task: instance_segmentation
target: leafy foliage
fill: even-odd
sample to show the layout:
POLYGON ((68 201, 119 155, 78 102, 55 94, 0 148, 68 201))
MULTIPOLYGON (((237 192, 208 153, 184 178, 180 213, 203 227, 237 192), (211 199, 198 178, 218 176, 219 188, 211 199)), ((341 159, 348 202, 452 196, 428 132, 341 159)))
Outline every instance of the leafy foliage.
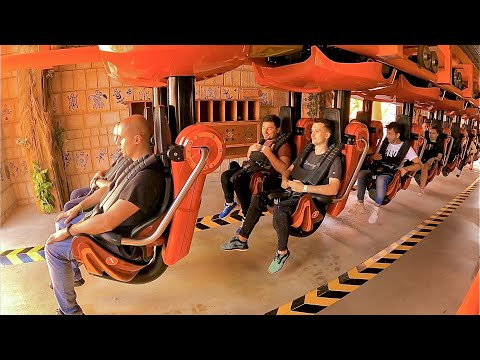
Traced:
POLYGON ((54 208, 54 198, 51 192, 51 190, 53 183, 49 181, 47 173, 48 169, 41 169, 38 162, 34 161, 33 163, 32 180, 34 184, 35 195, 38 200, 40 204, 40 208, 43 213, 51 213, 54 208))

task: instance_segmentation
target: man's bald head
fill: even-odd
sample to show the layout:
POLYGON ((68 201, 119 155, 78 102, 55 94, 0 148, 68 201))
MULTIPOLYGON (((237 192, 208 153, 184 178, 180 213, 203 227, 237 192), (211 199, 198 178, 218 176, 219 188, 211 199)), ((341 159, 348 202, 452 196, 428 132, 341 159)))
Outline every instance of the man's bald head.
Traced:
POLYGON ((118 130, 120 138, 122 152, 124 156, 129 157, 135 160, 137 158, 151 152, 150 140, 151 136, 150 127, 145 117, 139 114, 135 114, 121 120, 119 124, 118 130))
POLYGON ((149 143, 151 135, 150 128, 148 122, 144 116, 138 114, 134 114, 122 120, 120 124, 123 124, 124 130, 130 135, 141 135, 149 143))

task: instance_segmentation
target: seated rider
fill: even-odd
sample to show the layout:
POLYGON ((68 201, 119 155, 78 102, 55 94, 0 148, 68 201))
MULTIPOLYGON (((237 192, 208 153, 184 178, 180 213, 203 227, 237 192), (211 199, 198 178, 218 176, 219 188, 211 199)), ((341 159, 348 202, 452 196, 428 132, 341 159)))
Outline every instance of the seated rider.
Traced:
MULTIPOLYGON (((124 171, 126 167, 132 163, 132 160, 123 156, 119 148, 118 147, 118 152, 115 156, 114 160, 110 168, 105 171, 98 171, 91 180, 89 187, 79 188, 72 191, 69 201, 65 203, 63 210, 65 212, 76 206, 89 196, 95 191, 102 187, 110 185, 111 182, 115 181, 120 174, 124 171)), ((72 262, 72 268, 74 272, 75 286, 81 286, 85 283, 80 270, 77 261, 73 259, 72 262)), ((120 143, 118 133, 119 122, 114 127, 113 131, 115 144, 120 147, 120 143)), ((65 228, 64 217, 58 221, 55 222, 55 231, 65 228)), ((85 216, 84 210, 91 210, 89 209, 81 209, 82 213, 70 222, 75 223, 81 220, 85 216)), ((50 282, 49 286, 53 289, 53 286, 50 282)))
POLYGON ((247 155, 248 160, 244 162, 240 168, 236 162, 232 162, 229 169, 225 171, 221 174, 221 182, 225 200, 224 209, 219 215, 219 218, 224 218, 234 209, 237 204, 234 200, 235 193, 240 204, 243 215, 245 215, 251 202, 252 193, 250 189, 250 184, 251 176, 256 172, 261 171, 265 172, 265 177, 263 180, 263 189, 280 189, 281 180, 280 173, 286 169, 290 164, 292 151, 290 145, 287 141, 287 134, 279 136, 281 128, 281 119, 276 115, 270 114, 263 118, 261 126, 263 138, 257 143, 251 145, 248 150, 247 155))
MULTIPOLYGON (((57 314, 66 315, 82 315, 83 311, 77 302, 74 286, 74 275, 71 263, 74 258, 71 247, 73 237, 81 233, 95 235, 111 231, 121 235, 129 237, 133 229, 140 223, 150 218, 157 212, 161 205, 164 186, 162 163, 157 160, 153 164, 138 171, 130 178, 120 177, 109 186, 102 187, 71 209, 58 215, 56 221, 65 218, 66 227, 50 235, 46 242, 45 249, 45 257, 58 307, 57 314), (82 209, 94 207, 93 211, 82 220, 75 223, 71 220, 76 218, 82 209)), ((145 118, 136 114, 123 119, 120 123, 119 128, 120 145, 123 156, 139 163, 152 154, 152 148, 150 144, 150 128, 145 118)), ((129 259, 135 257, 141 247, 137 246, 117 246, 103 241, 102 246, 122 257, 129 259)))
POLYGON ((397 122, 391 122, 387 127, 387 132, 386 137, 372 156, 373 163, 368 164, 368 168, 359 172, 357 178, 357 201, 354 206, 349 212, 351 214, 364 214, 366 210, 364 203, 364 199, 367 186, 373 178, 376 183, 375 202, 375 206, 367 222, 372 224, 376 222, 378 218, 380 209, 385 197, 388 184, 391 182, 398 169, 402 177, 409 171, 415 171, 421 168, 420 160, 408 141, 402 141, 400 137, 402 130, 402 125, 397 122), (404 167, 404 164, 407 160, 413 163, 404 167))
MULTIPOLYGON (((340 150, 334 145, 328 146, 328 141, 332 136, 334 127, 332 121, 324 119, 314 119, 312 130, 312 143, 306 146, 302 152, 287 170, 282 173, 282 180, 281 187, 287 190, 279 203, 274 206, 273 215, 273 224, 277 233, 278 243, 274 258, 268 269, 269 273, 274 273, 280 271, 290 254, 288 246, 290 219, 295 210, 302 195, 306 193, 312 193, 314 202, 324 217, 327 205, 331 203, 332 197, 338 193, 342 174, 342 166, 341 159, 338 155, 340 150)), ((227 251, 234 250, 244 251, 248 249, 248 239, 254 227, 258 222, 262 212, 267 211, 267 206, 274 204, 267 195, 272 192, 265 191, 253 196, 251 204, 246 215, 245 220, 238 234, 229 241, 221 245, 221 250, 227 251)))
POLYGON ((416 195, 423 196, 428 177, 428 173, 435 163, 441 160, 443 156, 443 149, 444 143, 439 137, 441 131, 437 126, 432 126, 429 130, 425 132, 425 138, 427 142, 425 149, 422 156, 421 163, 420 188, 418 194, 416 195))

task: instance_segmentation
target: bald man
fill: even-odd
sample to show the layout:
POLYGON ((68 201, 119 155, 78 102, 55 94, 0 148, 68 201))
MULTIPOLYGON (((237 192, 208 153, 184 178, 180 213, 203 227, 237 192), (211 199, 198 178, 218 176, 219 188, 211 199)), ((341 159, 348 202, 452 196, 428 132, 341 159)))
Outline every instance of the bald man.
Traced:
MULTIPOLYGON (((76 294, 74 289, 75 279, 71 264, 74 260, 71 249, 71 243, 74 236, 81 233, 94 235, 112 231, 128 238, 132 230, 140 223, 154 216, 160 207, 163 193, 163 174, 161 162, 158 161, 149 167, 138 172, 134 176, 121 191, 116 201, 104 211, 102 201, 109 193, 113 193, 122 182, 116 180, 109 185, 100 188, 73 208, 58 215, 55 221, 65 218, 66 228, 61 229, 50 235, 46 242, 45 249, 45 256, 52 283, 54 293, 58 305, 57 314, 62 315, 82 315, 83 311, 76 301, 76 294), (98 214, 76 221, 81 214, 82 210, 92 208, 98 204, 101 206, 98 214)), ((147 121, 142 115, 133 115, 121 120, 118 129, 118 138, 122 155, 134 161, 151 154, 152 150, 150 143, 150 129, 147 121)), ((133 258, 141 252, 140 247, 130 246, 115 246, 109 243, 102 243, 102 245, 118 255, 129 259, 133 258)))

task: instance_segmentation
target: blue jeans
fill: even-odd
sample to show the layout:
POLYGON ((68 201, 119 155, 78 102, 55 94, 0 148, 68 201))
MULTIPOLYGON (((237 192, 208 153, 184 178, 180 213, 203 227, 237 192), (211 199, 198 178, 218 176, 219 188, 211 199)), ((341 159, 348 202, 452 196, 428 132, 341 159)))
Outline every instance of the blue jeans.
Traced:
POLYGON ((70 209, 79 204, 82 200, 86 198, 89 193, 91 189, 88 187, 84 187, 86 188, 81 188, 73 190, 70 196, 70 200, 69 201, 65 203, 63 210, 64 211, 70 210, 70 209))
MULTIPOLYGON (((376 182, 376 187, 375 202, 377 206, 381 206, 385 196, 387 187, 393 178, 393 175, 377 175, 376 182)), ((372 175, 371 170, 363 170, 358 173, 357 182, 357 199, 363 202, 366 190, 368 183, 372 180, 372 175)))
MULTIPOLYGON (((53 288, 57 303, 61 312, 67 315, 80 315, 84 313, 76 301, 76 294, 74 288, 74 281, 82 278, 78 265, 72 254, 71 247, 72 237, 69 237, 63 241, 45 245, 45 256, 53 288)), ((64 218, 55 224, 56 229, 65 228, 64 218)), ((80 221, 86 214, 82 213, 70 221, 73 223, 80 221)))
POLYGON ((85 188, 81 188, 75 189, 73 190, 70 196, 70 200, 72 200, 77 199, 77 198, 86 196, 90 191, 91 190, 90 187, 83 187, 85 188))

